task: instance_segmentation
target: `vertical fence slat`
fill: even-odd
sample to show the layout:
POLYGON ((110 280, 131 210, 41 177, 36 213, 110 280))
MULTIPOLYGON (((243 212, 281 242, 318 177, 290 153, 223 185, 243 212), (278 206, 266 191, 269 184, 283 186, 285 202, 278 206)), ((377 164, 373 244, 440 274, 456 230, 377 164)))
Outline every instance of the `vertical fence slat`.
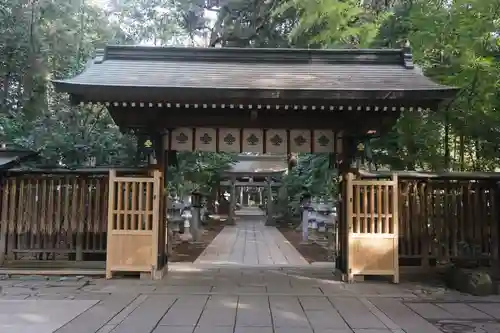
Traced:
POLYGON ((453 223, 454 217, 451 216, 449 204, 450 200, 451 190, 449 182, 445 182, 444 187, 442 206, 442 212, 443 233, 442 240, 443 238, 442 250, 443 256, 446 261, 449 261, 451 248, 450 247, 450 233, 451 235, 450 229, 453 223))
POLYGON ((95 227, 96 225, 93 212, 94 213, 95 209, 94 204, 94 178, 87 178, 86 181, 85 192, 87 201, 87 205, 85 211, 85 220, 86 222, 84 234, 84 250, 88 250, 92 249, 92 244, 95 244, 94 237, 95 227))
POLYGON ((16 205, 11 207, 11 222, 13 227, 12 242, 11 244, 12 248, 25 248, 31 246, 31 238, 28 227, 26 222, 27 218, 31 216, 31 212, 27 211, 31 206, 31 196, 30 181, 22 178, 18 179, 13 178, 11 181, 11 194, 13 190, 13 195, 11 198, 11 204, 16 205), (27 245, 23 245, 23 241, 27 241, 27 245))
POLYGON ((48 248, 53 247, 54 235, 55 225, 55 221, 56 221, 54 212, 55 212, 54 205, 55 207, 55 197, 57 194, 54 179, 49 179, 48 190, 48 205, 47 209, 48 223, 47 234, 46 241, 44 246, 48 248))
POLYGON ((8 203, 9 193, 8 178, 1 179, 2 183, 2 197, 1 210, 0 233, 0 265, 3 265, 7 251, 8 223, 9 225, 8 216, 8 203))
POLYGON ((410 261, 414 264, 426 265, 438 261, 448 262, 453 261, 471 261, 486 263, 484 259, 488 258, 490 262, 498 261, 499 251, 499 204, 495 201, 500 199, 496 193, 498 179, 440 179, 439 177, 431 179, 405 178, 400 180, 399 199, 402 203, 398 206, 402 210, 399 215, 404 221, 399 222, 400 256, 405 262, 411 262, 406 259, 417 258, 421 261, 410 261))
POLYGON ((490 190, 491 214, 491 242, 492 260, 491 265, 497 269, 500 269, 499 254, 499 230, 498 226, 499 220, 498 208, 499 206, 497 201, 499 197, 498 195, 498 191, 497 187, 492 187, 490 190))
POLYGON ((458 254, 458 234, 460 222, 460 218, 458 206, 459 201, 457 200, 459 193, 460 184, 455 184, 452 189, 451 206, 449 217, 451 220, 451 226, 450 228, 451 236, 450 238, 452 243, 450 247, 451 255, 452 257, 456 257, 458 254))
POLYGON ((61 179, 61 177, 57 177, 55 192, 56 190, 56 199, 55 216, 54 220, 53 241, 52 247, 55 249, 59 249, 61 244, 60 243, 60 231, 63 227, 62 207, 62 203, 63 185, 61 179))
POLYGON ((28 248, 33 248, 38 249, 39 223, 40 225, 40 196, 39 187, 40 179, 36 179, 34 186, 34 194, 32 202, 33 202, 34 209, 29 211, 33 213, 30 220, 26 220, 25 222, 30 228, 31 226, 30 233, 30 244, 28 248), (32 218, 33 223, 29 223, 32 218))
POLYGON ((74 231, 75 235, 75 239, 76 261, 83 261, 83 234, 86 227, 87 222, 85 218, 86 202, 86 183, 85 178, 82 177, 78 179, 77 203, 75 211, 76 215, 74 218, 75 226, 74 231))
POLYGON ((48 216, 48 194, 47 190, 48 188, 47 183, 48 179, 41 180, 40 193, 40 221, 39 244, 40 249, 47 247, 46 242, 48 230, 48 224, 50 220, 48 216))

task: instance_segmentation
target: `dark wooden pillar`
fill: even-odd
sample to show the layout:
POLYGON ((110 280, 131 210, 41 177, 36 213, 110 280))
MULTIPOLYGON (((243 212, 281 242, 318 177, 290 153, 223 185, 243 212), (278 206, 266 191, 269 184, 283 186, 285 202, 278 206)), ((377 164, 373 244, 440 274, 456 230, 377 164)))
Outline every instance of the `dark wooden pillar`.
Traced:
POLYGON ((167 214, 168 186, 168 177, 167 177, 169 161, 169 152, 168 147, 164 147, 163 136, 159 133, 153 136, 154 148, 154 156, 156 160, 156 168, 161 171, 162 177, 162 181, 160 191, 160 212, 159 216, 160 220, 160 224, 158 230, 159 234, 157 235, 158 239, 157 269, 163 269, 167 264, 170 243, 168 235, 168 222, 166 218, 167 214))
POLYGON ((352 226, 348 226, 347 205, 348 203, 346 198, 348 190, 346 186, 348 174, 354 171, 353 164, 355 162, 356 146, 356 140, 352 137, 347 136, 342 138, 342 154, 340 157, 340 162, 338 166, 338 194, 339 192, 337 209, 338 219, 338 226, 337 235, 338 242, 336 252, 337 252, 336 261, 336 268, 345 273, 347 273, 348 265, 348 238, 349 230, 352 226))
POLYGON ((228 217, 228 224, 232 224, 231 225, 235 224, 235 218, 236 198, 236 188, 235 184, 236 180, 235 178, 231 178, 230 184, 230 199, 228 217))
POLYGON ((267 218, 266 225, 270 225, 270 226, 274 224, 273 217, 273 201, 272 184, 272 180, 271 176, 266 178, 267 184, 268 197, 267 208, 267 218))

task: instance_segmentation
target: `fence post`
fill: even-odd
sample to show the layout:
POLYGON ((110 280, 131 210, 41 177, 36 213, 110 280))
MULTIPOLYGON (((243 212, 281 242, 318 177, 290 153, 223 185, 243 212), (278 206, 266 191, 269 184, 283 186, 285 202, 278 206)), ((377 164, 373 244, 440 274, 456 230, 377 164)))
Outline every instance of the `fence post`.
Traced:
POLYGON ((351 170, 346 176, 346 194, 344 206, 345 208, 345 219, 346 241, 345 250, 347 261, 346 273, 347 277, 347 282, 350 283, 354 282, 354 274, 352 270, 353 262, 353 255, 351 249, 352 244, 353 222, 353 202, 354 194, 353 187, 354 175, 351 170))
MULTIPOLYGON (((430 245, 431 241, 430 240, 431 234, 429 228, 429 218, 431 215, 429 204, 430 206, 432 199, 428 197, 432 193, 431 188, 431 184, 429 181, 425 181, 425 183, 420 184, 420 188, 421 200, 423 202, 424 210, 424 214, 420 213, 423 217, 421 226, 423 230, 421 241, 422 244, 421 249, 421 265, 426 271, 429 267, 429 257, 430 245)), ((463 195, 461 199, 463 201, 463 195)))
POLYGON ((106 252, 106 279, 112 279, 111 262, 110 257, 113 250, 113 243, 110 244, 110 239, 112 239, 112 234, 114 227, 114 215, 113 213, 115 209, 115 197, 122 195, 120 193, 116 196, 115 182, 116 174, 116 170, 110 168, 108 179, 108 200, 107 223, 107 229, 106 252))
POLYGON ((8 219, 7 221, 8 212, 7 207, 8 209, 8 186, 5 186, 6 178, 2 178, 1 183, 2 201, 0 206, 1 211, 0 228, 0 267, 4 264, 7 247, 7 241, 8 219))
POLYGON ((76 183, 78 188, 73 190, 78 192, 78 201, 77 218, 76 241, 76 255, 75 257, 76 261, 83 261, 83 238, 84 226, 87 222, 84 216, 84 209, 85 201, 84 201, 86 193, 86 184, 85 179, 79 179, 76 183))
POLYGON ((398 175, 395 173, 393 173, 392 178, 393 183, 392 196, 393 197, 392 202, 393 226, 394 240, 394 268, 393 283, 399 283, 399 206, 398 202, 399 196, 399 192, 398 175))
POLYGON ((498 204, 500 197, 499 193, 500 195, 499 186, 497 182, 491 189, 492 193, 491 198, 492 230, 492 243, 491 241, 492 260, 493 272, 497 275, 500 271, 500 259, 499 261, 500 243, 499 241, 500 237, 500 228, 498 227, 499 219, 500 215, 498 211, 498 204))

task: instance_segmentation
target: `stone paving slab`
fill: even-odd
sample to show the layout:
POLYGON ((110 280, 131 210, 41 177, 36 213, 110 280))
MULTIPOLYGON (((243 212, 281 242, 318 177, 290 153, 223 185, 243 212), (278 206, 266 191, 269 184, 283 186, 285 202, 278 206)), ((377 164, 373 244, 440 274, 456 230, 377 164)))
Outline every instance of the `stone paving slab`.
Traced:
MULTIPOLYGON (((481 309, 487 309, 492 313, 499 313, 500 303, 470 303, 435 302, 408 303, 399 299, 379 298, 310 296, 220 295, 198 295, 176 296, 163 294, 140 295, 134 298, 127 294, 113 294, 101 301, 51 301, 8 301, 0 301, 0 313, 4 313, 3 307, 8 306, 12 313, 21 313, 36 304, 35 310, 28 310, 33 316, 27 316, 28 320, 36 320, 36 332, 79 333, 95 332, 100 333, 157 332, 266 332, 328 332, 398 333, 427 332, 480 332, 491 333, 500 331, 500 321, 481 309), (17 309, 10 302, 22 302, 24 311, 17 309), (47 318, 45 323, 36 318, 47 318), (438 308, 445 312, 436 312, 438 308)), ((0 316, 0 332, 10 332, 5 325, 13 325, 7 318, 0 316)), ((28 324, 24 331, 15 326, 16 332, 31 332, 28 324)), ((16 325, 27 325, 21 321, 16 325)))
POLYGON ((0 300, 0 332, 5 333, 50 333, 54 332, 72 319, 92 306, 99 301, 69 301, 27 300, 0 300))
POLYGON ((392 321, 406 333, 442 333, 439 329, 433 325, 428 321, 408 307, 401 301, 396 299, 380 298, 373 298, 369 300, 392 321))
POLYGON ((0 333, 9 332, 13 321, 18 325, 25 325, 26 331, 16 327, 15 333, 31 333, 32 322, 36 322, 36 332, 79 333, 124 333, 137 332, 156 333, 167 332, 214 333, 258 332, 291 333, 399 333, 476 332, 487 333, 500 332, 500 296, 480 297, 468 296, 455 292, 427 286, 424 291, 420 285, 404 283, 397 285, 382 282, 367 282, 352 284, 340 283, 335 276, 325 268, 307 269, 296 267, 270 270, 245 267, 240 269, 225 268, 191 269, 173 269, 163 281, 84 279, 75 282, 62 279, 47 280, 41 277, 4 279, 0 296, 0 333), (21 304, 30 304, 22 307, 23 311, 12 310, 21 304), (23 312, 28 315, 20 319, 14 316, 23 312), (2 317, 5 307, 10 312, 2 317))
POLYGON ((106 332, 105 326, 112 326, 113 328, 123 320, 129 314, 134 310, 127 308, 132 304, 134 304, 133 309, 135 309, 137 302, 134 303, 136 297, 134 296, 119 294, 111 295, 103 300, 100 301, 95 305, 69 322, 58 330, 55 332, 60 333, 78 333, 97 332, 101 333, 106 332), (116 316, 118 320, 113 320, 116 316))
POLYGON ((192 295, 188 296, 182 296, 178 298, 173 302, 171 307, 164 313, 161 319, 158 323, 165 326, 196 326, 200 318, 208 300, 208 296, 198 295, 192 295))
POLYGON ((438 328, 441 332, 452 333, 459 333, 466 332, 477 333, 475 332, 495 333, 500 332, 500 324, 496 321, 480 320, 482 321, 465 320, 459 319, 451 320, 438 320, 433 322, 434 326, 438 328))

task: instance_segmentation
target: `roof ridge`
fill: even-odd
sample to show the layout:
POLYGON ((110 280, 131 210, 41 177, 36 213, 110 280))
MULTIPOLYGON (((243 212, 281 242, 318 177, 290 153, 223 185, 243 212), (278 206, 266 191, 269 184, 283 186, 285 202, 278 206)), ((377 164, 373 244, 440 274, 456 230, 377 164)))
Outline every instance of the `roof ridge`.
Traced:
POLYGON ((171 47, 137 46, 107 45, 104 52, 98 51, 93 63, 101 63, 107 60, 150 61, 203 62, 246 63, 307 64, 317 63, 332 64, 366 64, 397 65, 407 67, 412 61, 411 49, 407 48, 397 49, 320 49, 268 48, 212 48, 190 47, 171 47))

